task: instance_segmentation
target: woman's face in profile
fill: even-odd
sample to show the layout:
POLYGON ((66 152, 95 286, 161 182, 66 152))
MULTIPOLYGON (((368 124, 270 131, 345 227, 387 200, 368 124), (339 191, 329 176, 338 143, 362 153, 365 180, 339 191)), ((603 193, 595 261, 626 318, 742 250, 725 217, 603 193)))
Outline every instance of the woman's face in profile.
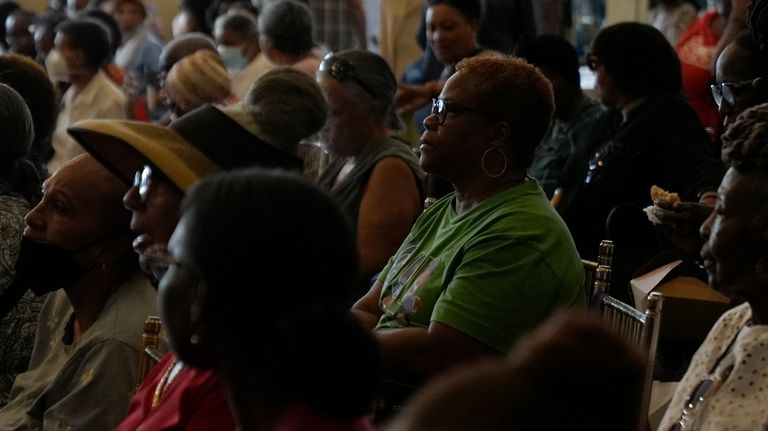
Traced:
POLYGON ((595 70, 596 82, 595 80, 597 94, 600 102, 609 107, 615 108, 619 108, 618 103, 617 91, 614 77, 608 72, 603 64, 598 62, 597 66, 595 70))
POLYGON ((766 175, 758 172, 741 173, 731 167, 725 175, 718 189, 718 200, 713 212, 700 228, 700 232, 705 242, 701 250, 701 256, 709 278, 709 284, 713 289, 731 295, 740 296, 748 300, 755 298, 758 290, 762 291, 764 282, 760 282, 757 270, 759 263, 765 256, 765 241, 754 233, 765 229, 765 221, 760 224, 757 220, 765 220, 755 215, 761 213, 761 196, 765 196, 766 175))
POLYGON ((166 177, 162 176, 156 168, 145 172, 149 168, 145 167, 136 173, 139 184, 133 185, 125 194, 123 198, 124 207, 132 212, 130 228, 143 242, 140 248, 144 248, 154 244, 166 244, 169 240, 179 219, 179 211, 183 195, 166 177))
POLYGON ((724 127, 728 128, 745 109, 756 105, 765 102, 765 96, 761 91, 765 82, 755 86, 751 82, 761 75, 758 64, 760 60, 756 55, 738 44, 730 43, 719 56, 716 63, 716 82, 721 93, 726 95, 721 99, 719 109, 724 127))
POLYGON ((368 125, 370 121, 369 110, 358 101, 351 92, 355 90, 352 86, 357 85, 352 81, 340 82, 326 74, 319 76, 318 82, 325 97, 328 107, 328 116, 325 125, 320 133, 323 144, 329 152, 338 157, 349 157, 357 155, 368 142, 368 125))
POLYGON ((445 112, 441 114, 433 107, 433 113, 424 120, 425 130, 421 137, 420 153, 420 163, 423 169, 451 181, 466 176, 467 172, 480 166, 482 154, 487 149, 481 144, 487 141, 491 129, 484 123, 485 119, 481 106, 472 98, 471 83, 473 78, 461 70, 448 79, 440 95, 445 112), (441 124, 440 116, 444 116, 441 124))
POLYGON ((190 228, 188 218, 181 218, 168 244, 168 250, 170 257, 170 264, 167 271, 160 281, 158 288, 158 310, 171 348, 180 360, 194 365, 198 359, 195 354, 195 346, 190 341, 194 336, 199 335, 193 321, 193 309, 199 305, 200 289, 202 281, 190 255, 190 228))

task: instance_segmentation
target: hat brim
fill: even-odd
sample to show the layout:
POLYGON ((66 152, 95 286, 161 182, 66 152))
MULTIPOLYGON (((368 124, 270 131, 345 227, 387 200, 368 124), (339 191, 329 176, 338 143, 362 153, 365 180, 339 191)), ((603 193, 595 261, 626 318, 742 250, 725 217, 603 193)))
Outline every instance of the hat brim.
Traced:
POLYGON ((154 165, 184 193, 200 178, 222 169, 173 130, 163 127, 141 122, 117 120, 84 120, 67 129, 68 133, 88 152, 121 180, 128 184, 132 184, 134 173, 148 163, 154 165))

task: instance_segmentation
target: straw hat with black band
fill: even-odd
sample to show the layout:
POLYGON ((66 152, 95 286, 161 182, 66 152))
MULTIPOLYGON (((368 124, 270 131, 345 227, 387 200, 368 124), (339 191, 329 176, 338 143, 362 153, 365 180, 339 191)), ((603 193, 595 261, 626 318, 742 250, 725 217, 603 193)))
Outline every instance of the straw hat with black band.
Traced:
POLYGON ((221 109, 207 105, 190 112, 173 122, 168 128, 134 121, 104 120, 87 120, 78 123, 68 129, 68 133, 85 149, 123 181, 131 184, 134 173, 148 163, 152 164, 183 192, 201 177, 223 170, 251 167, 277 168, 300 171, 303 163, 295 154, 298 141, 316 132, 325 123, 326 107, 322 94, 315 81, 300 72, 281 68, 264 74, 254 85, 249 95, 259 95, 258 99, 247 99, 234 107, 221 109), (286 116, 286 106, 293 110, 286 116), (263 122, 270 125, 259 128, 263 122))

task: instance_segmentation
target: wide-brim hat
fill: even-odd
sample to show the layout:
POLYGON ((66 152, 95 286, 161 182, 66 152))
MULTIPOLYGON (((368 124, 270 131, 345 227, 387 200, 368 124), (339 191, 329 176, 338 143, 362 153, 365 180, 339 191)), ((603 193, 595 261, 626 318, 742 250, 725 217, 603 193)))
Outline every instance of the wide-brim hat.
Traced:
POLYGON ((141 122, 122 120, 86 120, 77 123, 68 129, 68 133, 87 151, 115 175, 127 184, 131 184, 135 173, 148 163, 154 165, 183 192, 202 177, 220 171, 221 167, 217 165, 175 131, 168 128, 141 122))
POLYGON ((272 168, 301 171, 303 161, 294 155, 280 150, 247 131, 241 125, 218 109, 210 105, 205 105, 175 120, 169 127, 165 127, 127 120, 87 120, 79 122, 68 129, 68 133, 86 150, 122 180, 131 185, 134 173, 148 163, 154 165, 183 192, 202 177, 224 170, 252 167, 272 168))

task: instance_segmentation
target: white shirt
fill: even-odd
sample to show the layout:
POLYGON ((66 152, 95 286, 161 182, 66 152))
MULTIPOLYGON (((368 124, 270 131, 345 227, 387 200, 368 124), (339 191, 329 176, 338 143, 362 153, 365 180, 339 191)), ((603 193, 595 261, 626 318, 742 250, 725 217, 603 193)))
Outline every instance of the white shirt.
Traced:
POLYGON ((109 118, 122 119, 127 118, 127 99, 120 88, 111 82, 103 72, 99 71, 79 94, 75 95, 74 90, 71 86, 64 94, 63 99, 64 105, 58 116, 52 139, 54 155, 47 165, 48 172, 52 173, 68 161, 84 152, 81 146, 67 134, 66 129, 79 121, 89 119, 105 119, 109 118))
POLYGON ((658 429, 660 431, 666 431, 680 418, 683 407, 697 388, 701 381, 713 375, 724 375, 720 370, 726 365, 733 365, 732 369, 722 383, 706 393, 703 398, 693 410, 694 421, 691 430, 714 431, 733 430, 731 431, 764 430, 768 424, 768 350, 768 325, 749 325, 752 314, 749 304, 745 303, 726 312, 717 322, 694 356, 685 375, 678 386, 658 429))

